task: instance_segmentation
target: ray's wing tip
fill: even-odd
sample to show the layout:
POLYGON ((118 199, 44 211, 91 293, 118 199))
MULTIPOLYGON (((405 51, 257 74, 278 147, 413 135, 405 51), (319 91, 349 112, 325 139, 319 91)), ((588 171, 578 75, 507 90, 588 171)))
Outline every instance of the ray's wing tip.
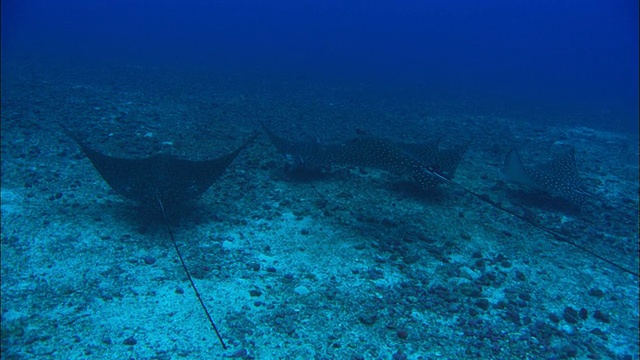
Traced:
POLYGON ((514 147, 509 150, 505 157, 505 160, 501 169, 502 179, 509 182, 518 182, 519 178, 523 176, 523 166, 518 150, 514 147))
POLYGON ((506 155, 505 158, 502 169, 504 170, 502 171, 506 170, 510 163, 511 163, 515 160, 520 160, 520 157, 518 152, 516 148, 514 147, 509 150, 506 155))

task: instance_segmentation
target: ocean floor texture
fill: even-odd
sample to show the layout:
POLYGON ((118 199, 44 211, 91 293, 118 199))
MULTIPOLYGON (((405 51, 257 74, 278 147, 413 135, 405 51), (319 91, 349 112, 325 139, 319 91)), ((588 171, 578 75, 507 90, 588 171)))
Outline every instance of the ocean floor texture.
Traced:
POLYGON ((317 139, 329 143, 349 139, 359 129, 399 141, 425 141, 444 135, 443 147, 475 137, 456 172, 456 182, 527 218, 569 236, 574 242, 632 271, 638 272, 638 137, 582 127, 539 124, 535 119, 490 112, 468 103, 450 103, 399 91, 382 94, 355 86, 346 88, 248 76, 242 78, 212 74, 176 73, 133 66, 85 70, 69 66, 53 69, 5 64, 2 82, 2 216, 1 221, 2 329, 1 358, 6 359, 56 358, 137 359, 476 359, 638 359, 638 277, 625 272, 445 183, 430 191, 380 170, 361 167, 338 167, 317 176, 293 177, 285 171, 288 159, 278 153, 262 133, 197 202, 171 215, 171 227, 198 289, 229 349, 223 350, 193 292, 160 216, 149 213, 112 191, 78 147, 58 126, 60 122, 82 133, 96 150, 122 157, 142 157, 163 151, 195 160, 219 156, 240 145, 265 122, 288 139, 317 139), (598 196, 579 208, 559 199, 504 182, 499 171, 507 151, 516 146, 526 164, 543 164, 570 146, 575 147, 578 171, 587 189, 598 196))

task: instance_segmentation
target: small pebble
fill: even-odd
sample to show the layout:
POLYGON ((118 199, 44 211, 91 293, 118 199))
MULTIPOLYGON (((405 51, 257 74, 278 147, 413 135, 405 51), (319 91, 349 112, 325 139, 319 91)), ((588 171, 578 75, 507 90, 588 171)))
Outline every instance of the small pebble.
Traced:
POLYGON ((577 356, 578 350, 576 346, 574 345, 568 345, 564 347, 565 357, 568 358, 573 358, 577 356))
POLYGON ((476 300, 474 304, 478 307, 484 310, 486 310, 488 309, 490 304, 487 298, 480 298, 476 300))
POLYGON ((581 308, 578 313, 580 318, 584 320, 586 320, 588 317, 588 310, 584 308, 581 308))
POLYGON ((111 345, 112 343, 112 341, 110 337, 108 336, 103 336, 101 340, 102 342, 103 343, 107 345, 111 345))
POLYGON ((599 310, 596 310, 594 313, 593 317, 597 320, 602 321, 600 322, 610 323, 611 321, 611 319, 609 315, 604 313, 599 310))
POLYGON ((377 320, 377 316, 369 314, 363 314, 359 316, 358 315, 358 320, 362 323, 366 325, 373 325, 377 320))
POLYGON ((602 338, 606 340, 608 339, 606 335, 602 330, 598 328, 593 328, 595 329, 591 330, 591 333, 602 338))
POLYGON ((604 295, 604 291, 600 289, 596 288, 593 288, 589 290, 588 294, 595 297, 602 298, 604 295))
POLYGON ((571 307, 566 307, 564 310, 563 315, 563 319, 569 323, 574 324, 578 322, 578 312, 574 309, 571 307))
POLYGON ((518 296, 519 298, 525 301, 529 301, 531 300, 531 296, 530 294, 525 292, 522 292, 518 294, 518 296))
POLYGON ((127 338, 123 341, 124 346, 125 345, 127 345, 132 346, 136 344, 137 344, 137 342, 133 336, 131 336, 127 338))
POLYGON ((154 257, 150 256, 145 256, 144 259, 145 264, 150 265, 154 264, 156 261, 156 259, 154 257))
POLYGON ((310 292, 310 290, 306 287, 302 285, 295 287, 294 291, 296 294, 304 296, 304 295, 308 295, 310 292))
POLYGON ((35 342, 40 340, 40 336, 36 335, 32 335, 28 337, 24 342, 26 345, 30 345, 34 343, 35 342))

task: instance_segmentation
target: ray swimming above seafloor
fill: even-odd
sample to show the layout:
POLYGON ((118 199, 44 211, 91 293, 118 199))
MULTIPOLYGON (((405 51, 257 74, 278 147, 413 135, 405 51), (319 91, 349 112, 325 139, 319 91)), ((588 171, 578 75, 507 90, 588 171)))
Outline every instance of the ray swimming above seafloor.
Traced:
POLYGON ((508 182, 520 185, 534 190, 543 192, 555 197, 563 199, 576 206, 579 207, 585 204, 589 198, 600 198, 584 190, 578 175, 575 159, 575 149, 572 147, 566 152, 551 162, 534 167, 528 167, 524 165, 517 150, 513 148, 507 155, 502 170, 505 180, 508 182))
MULTIPOLYGON (((409 177, 418 182, 423 189, 430 189, 441 183, 440 179, 431 175, 428 171, 424 171, 426 167, 420 160, 397 144, 391 141, 386 139, 368 135, 362 135, 343 143, 339 146, 330 154, 331 158, 331 164, 338 166, 354 166, 374 168, 384 170, 399 176, 409 177)), ((437 164, 432 164, 428 166, 437 166, 437 164)))
POLYGON ((202 298, 181 253, 169 222, 165 206, 178 206, 189 201, 196 200, 219 178, 240 153, 244 149, 256 138, 257 134, 252 136, 234 151, 215 159, 200 161, 195 161, 183 159, 167 154, 160 154, 146 158, 130 159, 115 157, 98 152, 65 126, 60 124, 64 132, 76 142, 104 180, 121 196, 136 201, 145 206, 158 208, 161 213, 170 238, 193 290, 215 333, 223 349, 227 347, 202 298))
POLYGON ((69 136, 79 145, 83 152, 92 163, 101 176, 119 195, 138 202, 144 205, 156 206, 159 199, 168 206, 177 205, 198 198, 218 179, 246 146, 256 138, 255 134, 234 151, 215 159, 196 161, 184 159, 168 154, 159 154, 151 157, 135 159, 130 159, 110 156, 97 151, 87 144, 78 135, 63 127, 65 133, 69 136))
POLYGON ((453 176, 470 142, 443 151, 439 149, 440 138, 433 141, 422 143, 407 143, 391 141, 383 138, 372 136, 362 131, 358 131, 358 136, 338 144, 322 145, 318 142, 300 142, 288 140, 276 135, 263 124, 265 130, 270 140, 278 152, 294 160, 297 168, 308 170, 324 170, 329 169, 333 166, 355 166, 375 168, 391 172, 397 175, 409 177, 418 182, 423 189, 431 189, 442 181, 424 169, 432 169, 449 178, 453 176))

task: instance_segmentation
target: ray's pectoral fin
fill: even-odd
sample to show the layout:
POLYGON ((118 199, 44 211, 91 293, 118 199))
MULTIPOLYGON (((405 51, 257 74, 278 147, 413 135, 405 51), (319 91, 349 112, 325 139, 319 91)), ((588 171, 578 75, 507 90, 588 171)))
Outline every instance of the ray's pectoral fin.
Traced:
POLYGON ((506 181, 513 183, 530 187, 536 189, 540 188, 537 183, 536 183, 522 163, 520 156, 516 149, 511 149, 507 155, 503 166, 501 170, 504 177, 506 181))

